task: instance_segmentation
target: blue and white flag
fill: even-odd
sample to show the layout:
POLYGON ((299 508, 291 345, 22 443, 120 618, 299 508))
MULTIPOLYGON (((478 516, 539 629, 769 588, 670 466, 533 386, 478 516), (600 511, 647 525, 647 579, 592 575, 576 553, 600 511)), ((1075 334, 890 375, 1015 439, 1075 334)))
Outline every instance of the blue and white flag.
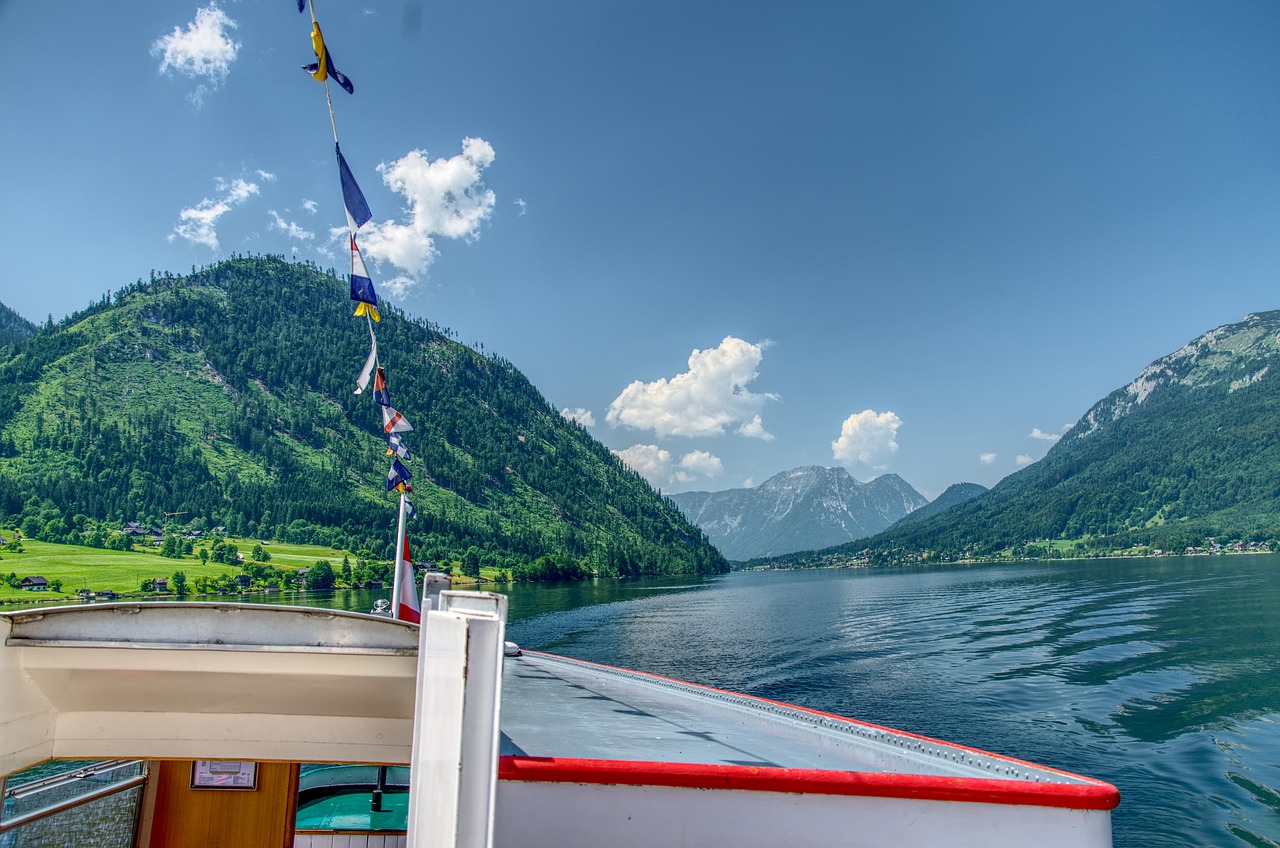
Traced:
POLYGON ((387 451, 387 455, 395 454, 400 458, 407 461, 411 459, 409 450, 402 436, 398 433, 393 432, 389 434, 389 446, 387 451))
MULTIPOLYGON (((364 262, 356 240, 354 232, 352 232, 350 239, 351 261, 350 288, 350 299, 377 308, 378 300, 371 277, 364 262)), ((348 216, 349 224, 352 219, 348 216)))
POLYGON ((400 462, 398 458, 395 458, 389 471, 386 484, 387 491, 409 491, 407 484, 408 480, 411 479, 411 475, 407 468, 400 462))
POLYGON ((335 143, 336 152, 340 174, 345 208, 353 231, 372 219, 372 214, 363 194, 356 181, 337 143, 335 143))
POLYGON ((410 500, 406 497, 404 501, 406 509, 406 517, 411 519, 416 517, 416 512, 410 500))

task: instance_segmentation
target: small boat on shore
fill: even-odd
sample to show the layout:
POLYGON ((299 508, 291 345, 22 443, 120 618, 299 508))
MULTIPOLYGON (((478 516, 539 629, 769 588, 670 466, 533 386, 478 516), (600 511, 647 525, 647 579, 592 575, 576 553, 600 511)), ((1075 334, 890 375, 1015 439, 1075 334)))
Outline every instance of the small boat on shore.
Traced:
MULTIPOLYGON (((433 665, 449 629, 427 615, 423 627, 385 617, 307 608, 201 603, 92 605, 0 613, 0 774, 7 775, 53 759, 143 761, 138 821, 131 845, 292 845, 314 848, 406 844, 405 832, 423 834, 412 808, 438 819, 440 790, 430 783, 412 786, 408 824, 392 832, 369 824, 325 831, 298 828, 299 763, 412 765, 425 778, 440 764, 438 754, 415 749, 415 734, 440 731, 463 747, 475 745, 497 778, 490 798, 461 799, 490 816, 487 834, 479 843, 465 825, 428 843, 568 846, 680 844, 714 846, 834 845, 1108 846, 1118 793, 1110 784, 993 754, 790 705, 532 651, 502 658, 501 625, 493 649, 495 735, 491 746, 466 714, 452 730, 423 704, 432 697, 447 700, 485 679, 484 663, 445 676, 433 665), (248 792, 198 787, 198 763, 244 764, 255 781, 248 792)), ((479 593, 448 593, 464 604, 490 603, 479 593)), ((0 834, 24 825, 0 815, 0 834)), ((488 791, 462 783, 459 797, 488 791)))

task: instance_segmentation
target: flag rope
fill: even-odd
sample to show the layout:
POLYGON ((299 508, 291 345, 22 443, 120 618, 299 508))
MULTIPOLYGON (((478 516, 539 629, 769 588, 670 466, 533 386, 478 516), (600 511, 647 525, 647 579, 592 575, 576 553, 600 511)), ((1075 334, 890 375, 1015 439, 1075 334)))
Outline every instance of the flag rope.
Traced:
POLYGON ((378 320, 376 293, 356 241, 357 230, 372 217, 362 193, 342 155, 329 81, 330 74, 350 93, 354 89, 349 80, 334 68, 317 19, 314 0, 299 0, 299 12, 306 5, 313 25, 312 42, 318 56, 312 75, 322 82, 338 160, 352 253, 352 298, 360 303, 356 313, 365 317, 371 340, 371 353, 357 382, 356 394, 362 393, 372 375, 374 380, 374 399, 382 408, 384 432, 391 442, 387 454, 395 454, 387 480, 387 490, 399 492, 398 516, 392 589, 392 616, 398 619, 420 621, 420 602, 412 574, 412 565, 407 540, 406 520, 416 514, 406 495, 411 489, 407 482, 411 476, 399 459, 408 459, 408 450, 400 434, 413 429, 391 405, 379 353, 374 323, 378 320), (357 259, 360 273, 357 287, 357 259))

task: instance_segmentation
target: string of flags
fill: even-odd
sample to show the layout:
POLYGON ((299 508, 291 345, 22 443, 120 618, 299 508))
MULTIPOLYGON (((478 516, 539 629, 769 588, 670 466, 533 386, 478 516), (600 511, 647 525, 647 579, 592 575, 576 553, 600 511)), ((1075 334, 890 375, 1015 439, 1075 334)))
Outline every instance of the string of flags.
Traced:
POLYGON ((354 316, 366 318, 370 339, 370 351, 356 381, 355 395, 366 393, 372 380, 371 398, 382 409, 383 429, 388 439, 387 455, 392 457, 386 480, 386 491, 398 493, 400 502, 400 520, 397 534, 394 614, 398 619, 421 622, 420 604, 413 577, 412 562, 405 527, 405 519, 414 517, 416 512, 407 496, 412 491, 410 470, 403 464, 411 458, 405 435, 413 429, 403 415, 392 407, 385 370, 380 362, 374 324, 380 322, 379 302, 372 278, 360 252, 357 239, 359 229, 373 218, 372 213, 340 146, 328 82, 330 77, 349 94, 354 94, 354 85, 347 76, 338 71, 316 18, 314 0, 297 0, 298 11, 303 14, 310 7, 312 24, 311 41, 316 61, 302 66, 313 78, 324 84, 334 138, 336 156, 346 218, 348 226, 351 258, 350 299, 356 303, 354 316))

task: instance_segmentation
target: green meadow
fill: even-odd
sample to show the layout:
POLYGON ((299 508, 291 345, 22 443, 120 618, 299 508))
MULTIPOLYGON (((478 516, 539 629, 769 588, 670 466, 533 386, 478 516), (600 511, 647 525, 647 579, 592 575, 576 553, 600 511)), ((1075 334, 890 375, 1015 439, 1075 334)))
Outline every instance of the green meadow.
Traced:
MULTIPOLYGON (((158 549, 123 551, 22 540, 23 553, 17 553, 0 549, 0 579, 13 573, 18 579, 37 575, 62 582, 62 592, 38 592, 16 589, 0 580, 0 603, 26 603, 71 597, 84 588, 94 591, 111 590, 123 596, 149 597, 157 594, 140 592, 142 581, 159 577, 170 578, 177 571, 184 572, 190 585, 199 577, 215 578, 224 574, 239 574, 239 566, 216 562, 203 565, 196 554, 177 559, 159 556, 158 549)), ((354 564, 355 555, 327 547, 271 543, 263 547, 271 555, 270 564, 287 571, 313 565, 318 561, 327 561, 337 569, 346 554, 354 564)), ((247 557, 258 539, 228 539, 247 557)), ((0 536, 13 538, 13 531, 0 530, 0 536)))

